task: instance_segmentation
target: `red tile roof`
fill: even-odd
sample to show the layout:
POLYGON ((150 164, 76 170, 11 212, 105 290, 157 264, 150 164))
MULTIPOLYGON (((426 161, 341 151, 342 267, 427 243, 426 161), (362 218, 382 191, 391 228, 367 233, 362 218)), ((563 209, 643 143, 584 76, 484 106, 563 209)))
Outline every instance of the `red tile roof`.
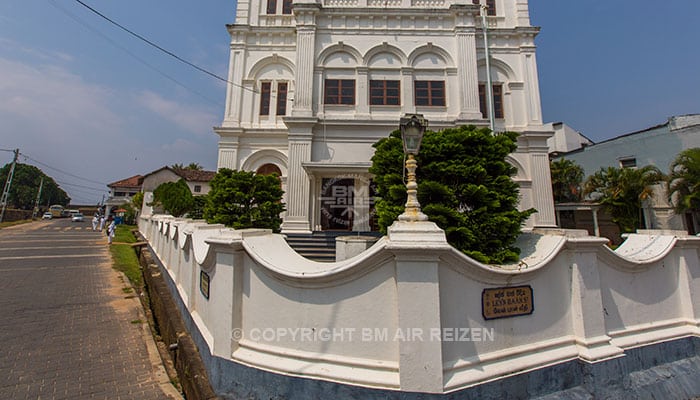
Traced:
POLYGON ((175 173, 187 181, 192 182, 208 182, 212 180, 217 173, 214 171, 197 170, 183 169, 172 169, 175 173))
POLYGON ((106 185, 111 188, 141 188, 143 181, 143 175, 136 175, 131 177, 118 181, 106 185))

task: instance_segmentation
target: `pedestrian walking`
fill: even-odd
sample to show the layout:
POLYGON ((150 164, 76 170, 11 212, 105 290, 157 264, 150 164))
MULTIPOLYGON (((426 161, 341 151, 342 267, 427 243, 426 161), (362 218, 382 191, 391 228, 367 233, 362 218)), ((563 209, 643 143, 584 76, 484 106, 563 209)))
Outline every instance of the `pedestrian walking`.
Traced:
POLYGON ((99 218, 97 213, 95 213, 92 219, 92 230, 95 231, 97 230, 97 227, 99 222, 99 218))
POLYGON ((113 239, 115 235, 116 225, 115 221, 111 215, 109 218, 109 223, 107 227, 107 230, 108 244, 112 244, 113 239))
POLYGON ((100 217, 99 229, 101 232, 104 228, 105 222, 105 217, 103 213, 100 217))

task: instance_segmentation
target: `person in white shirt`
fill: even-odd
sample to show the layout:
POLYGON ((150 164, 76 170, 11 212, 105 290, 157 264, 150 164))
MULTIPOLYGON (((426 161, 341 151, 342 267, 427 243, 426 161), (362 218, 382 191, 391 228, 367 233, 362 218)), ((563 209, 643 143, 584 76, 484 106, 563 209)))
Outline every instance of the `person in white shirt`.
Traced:
POLYGON ((109 218, 109 223, 107 227, 107 230, 108 244, 112 244, 113 239, 115 235, 116 225, 115 221, 111 215, 109 218))

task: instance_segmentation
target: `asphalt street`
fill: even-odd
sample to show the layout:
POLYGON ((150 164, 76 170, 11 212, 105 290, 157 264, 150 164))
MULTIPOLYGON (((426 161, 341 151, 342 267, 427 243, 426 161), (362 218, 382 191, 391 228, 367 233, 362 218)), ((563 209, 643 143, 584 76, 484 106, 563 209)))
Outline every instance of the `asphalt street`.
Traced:
POLYGON ((111 267, 111 259, 105 234, 92 231, 91 222, 71 222, 69 218, 39 221, 0 230, 0 399, 166 399, 181 398, 170 383, 162 365, 139 301, 129 287, 125 277, 111 267))

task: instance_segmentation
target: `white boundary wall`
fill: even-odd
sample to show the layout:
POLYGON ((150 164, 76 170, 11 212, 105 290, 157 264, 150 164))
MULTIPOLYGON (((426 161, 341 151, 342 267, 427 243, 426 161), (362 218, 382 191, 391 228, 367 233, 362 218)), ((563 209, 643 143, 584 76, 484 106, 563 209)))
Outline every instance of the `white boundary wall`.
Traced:
POLYGON ((523 234, 519 243, 524 255, 516 265, 492 266, 478 263, 448 245, 442 231, 430 222, 414 223, 398 222, 374 246, 356 257, 336 263, 318 263, 303 258, 288 246, 283 236, 264 230, 235 230, 203 222, 164 216, 142 217, 138 227, 167 271, 213 355, 248 366, 281 374, 376 388, 442 394, 519 373, 575 359, 591 363, 625 355, 626 349, 700 334, 700 239, 675 232, 649 232, 632 235, 614 252, 605 246, 606 240, 575 231, 523 234), (482 291, 486 288, 527 285, 533 289, 533 314, 485 321, 482 315, 482 291), (201 270, 210 276, 208 300, 200 289, 201 270))

